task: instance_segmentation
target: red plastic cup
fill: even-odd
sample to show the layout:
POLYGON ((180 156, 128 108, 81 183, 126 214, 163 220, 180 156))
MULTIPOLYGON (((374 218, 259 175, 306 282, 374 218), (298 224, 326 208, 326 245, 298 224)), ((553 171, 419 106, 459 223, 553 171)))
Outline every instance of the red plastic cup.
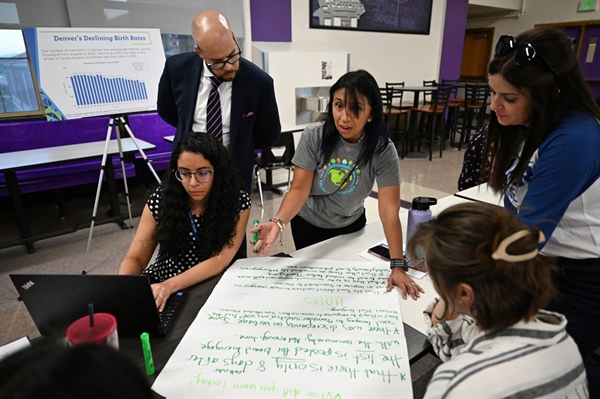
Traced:
POLYGON ((119 346, 117 328, 117 320, 113 315, 106 313, 97 313, 93 315, 94 322, 94 326, 90 326, 90 316, 85 316, 77 320, 70 325, 66 332, 67 341, 72 346, 87 344, 105 345, 110 346, 118 350, 119 346))

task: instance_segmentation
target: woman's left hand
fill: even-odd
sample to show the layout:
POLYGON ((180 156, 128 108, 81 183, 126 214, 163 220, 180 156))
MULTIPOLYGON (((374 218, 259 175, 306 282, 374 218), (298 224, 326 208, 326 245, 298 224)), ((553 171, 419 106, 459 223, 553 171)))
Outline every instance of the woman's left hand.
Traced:
POLYGON ((151 285, 152 290, 156 305, 159 312, 161 312, 164 310, 167 300, 172 293, 172 292, 169 286, 165 281, 160 283, 156 283, 151 285))
POLYGON ((400 290, 402 294, 403 299, 406 299, 408 293, 415 300, 420 297, 420 293, 425 293, 424 289, 417 284, 411 277, 407 275, 405 271, 400 268, 396 267, 391 270, 391 274, 388 278, 388 282, 387 289, 388 292, 392 290, 393 286, 397 286, 400 290))

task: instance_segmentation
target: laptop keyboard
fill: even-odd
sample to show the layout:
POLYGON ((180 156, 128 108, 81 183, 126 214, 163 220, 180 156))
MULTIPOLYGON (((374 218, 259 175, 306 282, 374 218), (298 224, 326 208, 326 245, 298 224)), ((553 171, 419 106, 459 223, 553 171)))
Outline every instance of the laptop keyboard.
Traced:
POLYGON ((181 291, 179 291, 169 297, 166 305, 162 312, 159 312, 161 323, 163 329, 163 333, 166 333, 171 326, 175 318, 175 317, 184 301, 184 293, 181 291))

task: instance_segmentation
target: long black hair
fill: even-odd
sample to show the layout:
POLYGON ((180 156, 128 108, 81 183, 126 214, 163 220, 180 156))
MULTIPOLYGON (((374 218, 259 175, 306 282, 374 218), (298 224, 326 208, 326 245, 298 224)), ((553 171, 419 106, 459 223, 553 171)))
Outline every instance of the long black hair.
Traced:
POLYGON ((201 259, 207 259, 219 253, 225 245, 233 246, 233 238, 235 234, 235 228, 239 218, 241 190, 243 186, 239 176, 239 172, 235 166, 226 148, 210 135, 205 133, 192 132, 185 135, 177 144, 172 153, 169 166, 169 170, 162 184, 163 193, 160 205, 160 212, 158 226, 158 240, 161 252, 173 260, 182 258, 184 249, 188 250, 186 237, 190 230, 189 209, 189 196, 182 183, 175 178, 179 156, 184 152, 202 154, 212 165, 214 169, 212 187, 207 199, 207 204, 204 211, 204 224, 198 232, 199 246, 199 255, 201 259))
POLYGON ((513 61, 514 51, 502 57, 495 57, 489 64, 488 71, 490 75, 499 74, 508 82, 519 90, 523 90, 533 107, 533 114, 528 128, 521 126, 501 126, 493 111, 490 120, 488 136, 486 141, 485 158, 488 153, 493 167, 489 177, 489 185, 497 192, 504 192, 508 186, 521 179, 534 152, 552 132, 554 128, 568 110, 579 110, 600 119, 600 110, 594 101, 588 86, 583 77, 576 55, 573 50, 573 40, 561 30, 549 28, 535 28, 522 33, 516 37, 517 46, 529 42, 542 57, 536 57, 525 65, 518 65, 513 61), (509 168, 512 156, 516 154, 520 143, 524 143, 520 158, 509 180, 505 180, 505 172, 509 168), (550 68, 556 73, 555 77, 550 68), (550 66, 546 65, 544 58, 550 66))
POLYGON ((380 91, 376 81, 370 73, 364 70, 358 70, 344 74, 329 90, 330 98, 325 122, 321 147, 322 153, 325 161, 330 158, 335 144, 340 136, 337 130, 333 116, 332 108, 334 100, 334 93, 340 89, 345 89, 345 104, 354 115, 358 117, 359 111, 359 106, 358 95, 364 96, 371 108, 371 121, 365 125, 365 132, 364 139, 366 142, 359 156, 359 163, 365 165, 369 163, 376 152, 381 152, 386 148, 388 141, 388 136, 383 124, 383 114, 382 101, 380 91))

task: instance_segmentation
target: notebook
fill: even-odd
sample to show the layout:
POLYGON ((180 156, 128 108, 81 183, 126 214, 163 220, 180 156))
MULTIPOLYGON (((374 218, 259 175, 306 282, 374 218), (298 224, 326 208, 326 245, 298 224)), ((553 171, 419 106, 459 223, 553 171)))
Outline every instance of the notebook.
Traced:
POLYGON ((116 317, 119 336, 126 337, 138 337, 142 332, 147 332, 153 337, 164 336, 172 324, 186 296, 184 291, 180 291, 170 296, 165 309, 161 314, 157 310, 148 277, 143 275, 40 274, 10 274, 10 277, 41 335, 59 338, 65 337, 67 328, 72 322, 88 314, 88 304, 93 303, 94 313, 110 313, 116 317))

